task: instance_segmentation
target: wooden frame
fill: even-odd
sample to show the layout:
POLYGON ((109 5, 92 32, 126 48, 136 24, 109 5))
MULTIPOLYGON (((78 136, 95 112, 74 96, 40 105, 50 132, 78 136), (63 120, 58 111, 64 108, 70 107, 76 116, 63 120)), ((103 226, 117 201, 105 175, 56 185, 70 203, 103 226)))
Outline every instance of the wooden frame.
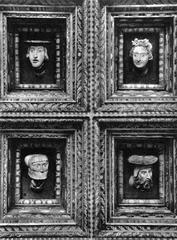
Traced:
MULTIPOLYGON (((140 2, 126 1, 122 1, 118 4, 114 1, 100 1, 101 19, 99 32, 95 26, 95 31, 99 37, 97 41, 99 52, 100 67, 99 71, 95 68, 95 79, 96 84, 95 96, 99 95, 96 106, 97 112, 96 112, 94 128, 96 145, 95 149, 94 181, 95 203, 94 207, 96 223, 99 230, 98 237, 103 238, 137 239, 156 238, 165 239, 169 237, 176 237, 176 194, 177 190, 176 185, 176 162, 177 156, 176 152, 177 146, 176 129, 176 62, 176 36, 177 26, 176 5, 172 3, 170 6, 163 2, 151 2, 144 1, 140 2), (122 181, 124 172, 123 166, 115 164, 119 158, 116 155, 116 145, 120 147, 124 143, 141 142, 142 140, 148 143, 155 142, 160 153, 161 145, 165 145, 163 153, 158 155, 161 160, 159 167, 159 175, 157 176, 159 183, 159 197, 151 198, 147 199, 143 198, 133 198, 124 196, 125 189, 122 181), (159 82, 150 86, 150 84, 128 84, 124 82, 124 43, 128 35, 139 36, 145 38, 152 37, 154 33, 158 35, 157 44, 160 48, 158 52, 158 78, 159 82), (143 29, 147 32, 143 35, 143 29)), ((122 159, 120 154, 119 162, 124 164, 125 158, 122 159)), ((126 45, 128 52, 130 46, 126 45)), ((128 148, 126 145, 124 152, 128 148)), ((97 236, 96 230, 94 235, 97 236)))
MULTIPOLYGON (((115 76, 118 80, 114 80, 118 83, 118 89, 157 89, 161 90, 165 89, 166 83, 165 85, 164 69, 163 69, 165 65, 164 60, 164 52, 165 46, 164 42, 165 38, 162 28, 156 28, 136 27, 122 29, 121 26, 119 31, 119 21, 117 21, 115 25, 116 25, 115 36, 117 43, 115 43, 115 48, 118 49, 118 56, 114 57, 119 60, 115 62, 115 76), (151 75, 154 75, 154 79, 149 79, 150 83, 146 84, 142 83, 134 83, 127 79, 132 73, 132 62, 131 64, 132 59, 129 54, 131 47, 131 43, 135 38, 146 39, 150 40, 153 46, 153 53, 152 51, 153 58, 150 63, 153 67, 151 75)), ((132 20, 128 20, 131 22, 127 22, 127 26, 131 26, 132 20)))
MULTIPOLYGON (((38 212, 44 205, 45 208, 50 207, 56 208, 58 205, 58 214, 66 214, 66 210, 67 202, 66 195, 65 191, 67 191, 66 182, 66 172, 72 170, 70 169, 61 171, 61 161, 64 168, 68 165, 67 161, 72 161, 68 154, 64 158, 64 152, 71 151, 70 147, 72 148, 71 144, 73 140, 72 133, 71 131, 70 134, 60 134, 56 135, 52 134, 47 135, 39 133, 40 134, 33 134, 33 136, 29 136, 28 134, 14 134, 13 137, 6 137, 7 145, 8 149, 3 150, 9 152, 9 161, 7 165, 9 176, 7 183, 7 192, 12 194, 8 194, 8 198, 7 209, 4 209, 4 214, 8 216, 10 209, 11 215, 15 214, 18 219, 18 216, 15 209, 19 205, 19 212, 21 208, 31 209, 30 206, 39 206, 38 212), (55 198, 46 198, 40 197, 40 193, 37 198, 26 198, 22 197, 23 177, 25 172, 27 173, 23 163, 25 154, 30 154, 40 150, 37 149, 41 149, 42 153, 47 152, 50 160, 50 157, 53 161, 56 157, 55 164, 52 169, 53 173, 53 181, 55 181, 56 188, 55 191, 55 198), (50 148, 55 148, 56 154, 52 156, 50 156, 52 152, 50 148), (56 155, 59 154, 63 155, 62 160, 56 155), (63 180, 62 180, 61 175, 63 176, 63 180), (64 186, 62 181, 64 181, 64 186)), ((30 210, 28 211, 29 215, 30 215, 30 210)), ((55 218, 53 215, 53 219, 55 218)))
POLYGON ((65 187, 62 183, 66 176, 63 174, 65 170, 61 170, 61 166, 65 166, 64 160, 61 156, 62 146, 65 150, 65 144, 62 144, 62 142, 51 142, 46 143, 41 140, 38 143, 39 139, 35 140, 31 139, 31 142, 27 141, 25 144, 25 139, 22 139, 23 142, 18 144, 15 154, 17 158, 11 161, 16 161, 16 165, 15 170, 16 168, 15 179, 15 205, 25 205, 27 206, 33 204, 53 204, 51 205, 57 204, 61 205, 62 199, 61 195, 65 195, 62 192, 65 187), (47 155, 49 162, 49 167, 47 179, 45 185, 48 184, 48 189, 46 192, 45 189, 40 193, 33 193, 29 188, 25 189, 24 180, 29 181, 28 178, 27 167, 24 163, 25 149, 28 150, 26 154, 33 154, 37 152, 47 155), (56 152, 53 159, 51 158, 52 150, 56 152), (50 158, 54 160, 56 161, 51 161, 50 158), (63 188, 60 187, 63 185, 63 188), (30 197, 29 199, 28 194, 30 197), (26 191, 31 191, 29 192, 26 191))
MULTIPOLYGON (((79 125, 77 123, 77 129, 65 127, 62 129, 45 129, 29 131, 27 129, 23 130, 18 129, 1 133, 1 155, 3 160, 1 162, 1 170, 2 176, 1 181, 3 188, 3 193, 0 197, 3 209, 0 215, 0 227, 2 227, 2 221, 5 223, 17 224, 21 229, 21 236, 36 236, 36 231, 31 231, 30 228, 36 225, 36 223, 42 226, 37 234, 41 236, 59 236, 68 234, 72 236, 85 236, 81 222, 82 217, 83 197, 82 187, 83 181, 83 176, 79 175, 82 159, 81 149, 82 145, 82 132, 79 125), (50 187, 45 197, 44 194, 34 198, 29 195, 25 198, 22 192, 23 182, 24 177, 27 170, 24 165, 24 157, 27 155, 37 153, 39 151, 46 155, 49 160, 48 180, 54 179, 51 185, 53 189, 49 193, 50 187)), ((11 236, 17 236, 19 232, 10 227, 9 229, 11 236)), ((46 188, 49 186, 46 181, 46 188)), ((49 123, 47 127, 51 126, 49 123)), ((5 235, 10 233, 4 233, 5 235)))
MULTIPOLYGON (((128 13, 127 9, 122 13, 118 6, 111 7, 107 6, 102 8, 102 17, 101 40, 102 52, 103 56, 101 59, 101 63, 105 68, 102 75, 104 78, 102 84, 102 89, 105 89, 105 102, 120 102, 124 101, 128 102, 132 101, 136 98, 141 98, 143 101, 147 99, 147 94, 149 98, 159 99, 164 96, 167 98, 171 96, 172 97, 175 92, 174 84, 175 82, 173 64, 174 59, 172 53, 176 43, 172 40, 177 28, 173 28, 174 18, 167 14, 160 17, 158 13, 154 13, 153 16, 147 16, 143 13, 139 15, 138 11, 128 13), (155 56, 154 60, 157 71, 154 69, 155 80, 148 84, 140 83, 126 83, 126 77, 128 62, 127 63, 128 58, 127 54, 130 49, 130 42, 136 37, 142 39, 147 38, 152 42, 155 47, 153 54, 155 56)), ((104 99, 104 97, 100 96, 104 99)))
MULTIPOLYGON (((139 5, 133 1, 115 1, 71 0, 67 1, 61 0, 23 0, 24 5, 19 5, 20 1, 2 0, 0 6, 1 15, 0 20, 1 24, 0 61, 1 68, 0 105, 0 155, 1 188, 0 195, 0 237, 8 239, 61 239, 74 238, 109 239, 164 239, 177 238, 177 143, 177 74, 177 34, 177 6, 174 0, 162 1, 158 5, 156 0, 152 0, 150 5, 147 0, 137 1, 139 5), (66 21, 67 51, 66 61, 68 65, 66 77, 67 86, 65 91, 41 86, 41 88, 19 88, 15 90, 11 89, 8 68, 7 20, 14 19, 59 19, 64 18, 66 21), (135 29, 142 29, 142 22, 151 19, 145 27, 149 36, 156 30, 163 35, 163 43, 167 40, 169 48, 165 49, 163 63, 166 67, 163 71, 163 80, 168 85, 148 86, 133 86, 129 89, 121 84, 122 89, 118 89, 118 83, 115 77, 117 49, 115 49, 118 34, 114 31, 116 19, 125 20, 125 25, 121 27, 124 35, 128 34, 126 30, 131 18, 136 18, 135 29), (18 182, 17 175, 23 172, 16 169, 23 166, 14 164, 18 168, 9 168, 9 163, 18 156, 18 149, 22 153, 25 146, 19 141, 27 138, 36 150, 36 139, 47 141, 45 148, 50 149, 49 142, 53 139, 58 142, 67 142, 63 149, 66 153, 66 181, 61 181, 66 191, 61 190, 63 198, 57 203, 53 197, 38 199, 19 197, 18 182), (134 141, 139 144, 143 141, 156 143, 151 148, 160 152, 161 146, 165 146, 161 163, 158 169, 161 173, 158 177, 159 190, 162 194, 149 199, 141 198, 119 197, 125 190, 119 183, 123 177, 120 170, 115 172, 116 168, 123 169, 115 164, 117 159, 115 148, 116 144, 126 150, 134 141), (17 189, 17 199, 14 198, 15 193, 11 185, 17 189), (17 174, 13 183, 12 173, 17 174), (17 147, 13 152, 13 147, 17 142, 17 147), (121 192, 116 193, 119 187, 121 192), (125 147, 120 144, 125 142, 125 147)), ((131 25, 130 34, 134 30, 131 25)))
MULTIPOLYGON (((4 112, 9 111, 9 107, 14 109, 11 112, 23 115, 24 112, 29 113, 32 117, 35 114, 43 115, 45 118, 47 112, 60 113, 64 111, 73 112, 85 111, 87 104, 87 95, 88 93, 86 71, 86 59, 83 55, 83 45, 84 41, 82 31, 81 29, 83 21, 82 14, 82 8, 79 2, 76 4, 71 4, 71 6, 51 6, 50 4, 45 6, 32 7, 24 5, 23 7, 15 5, 12 8, 8 6, 0 8, 4 8, 0 21, 2 26, 2 30, 1 34, 2 40, 0 48, 1 52, 1 80, 0 96, 3 100, 0 104, 7 107, 4 112), (29 36, 33 41, 34 33, 38 33, 37 41, 41 40, 42 43, 49 40, 54 47, 52 51, 57 52, 53 58, 55 62, 51 64, 53 68, 52 74, 57 75, 52 78, 54 82, 50 84, 36 84, 20 83, 20 72, 21 74, 20 63, 23 67, 23 62, 20 62, 19 56, 21 49, 27 49, 24 43, 31 39, 24 40, 27 32, 30 32, 29 36), (39 39, 39 31, 44 32, 42 39, 39 39), (64 46, 62 47, 61 39, 64 39, 64 46), (46 25, 43 29, 42 25, 46 25), (44 34, 49 31, 49 34, 44 34), (25 22, 26 27, 23 26, 25 22), (61 48, 56 50, 59 46, 61 48), (60 58, 62 54, 62 61, 60 58)), ((50 56, 52 55, 49 50, 50 56)))
POLYGON ((145 221, 153 224, 155 215, 159 220, 159 216, 167 216, 173 220, 173 216, 176 211, 175 206, 175 193, 172 186, 170 186, 170 180, 172 185, 174 184, 176 175, 173 171, 175 164, 175 144, 176 140, 172 137, 161 136, 158 134, 153 135, 152 132, 147 135, 143 132, 138 135, 134 134, 122 133, 122 130, 120 133, 115 129, 110 130, 105 130, 105 148, 106 146, 105 163, 106 209, 106 225, 125 222, 137 223, 138 219, 145 215, 149 218, 145 221), (138 152, 148 152, 149 154, 153 152, 158 156, 159 162, 155 167, 156 178, 156 184, 159 186, 154 190, 156 191, 155 198, 153 194, 149 195, 147 193, 147 198, 140 193, 138 196, 134 197, 134 189, 133 191, 126 187, 127 182, 132 172, 132 167, 127 164, 127 157, 130 153, 134 154, 138 152), (124 178, 124 175, 128 167, 127 174, 124 178), (128 195, 126 191, 130 191, 128 195))
POLYGON ((100 196, 100 200, 99 204, 95 204, 99 213, 99 237, 138 238, 155 237, 166 238, 168 234, 173 234, 176 227, 176 182, 177 176, 176 172, 177 148, 176 121, 172 124, 170 121, 159 124, 159 121, 143 121, 136 122, 132 119, 127 122, 123 118, 119 121, 116 119, 108 119, 101 117, 99 122, 95 123, 95 135, 100 137, 95 141, 98 145, 95 155, 95 170, 94 168, 96 196, 100 196), (136 177, 137 170, 133 163, 129 160, 131 155, 154 155, 158 160, 154 164, 152 170, 152 179, 154 184, 157 184, 157 188, 151 191, 158 193, 155 195, 132 195, 136 192, 130 188, 126 188, 126 184, 130 184, 129 180, 133 172, 136 177), (99 177, 99 183, 95 180, 99 177), (153 179, 153 173, 156 174, 153 179))
POLYGON ((115 139, 115 153, 116 158, 112 157, 115 160, 113 169, 116 169, 112 177, 112 181, 114 184, 114 191, 116 196, 115 199, 115 206, 119 207, 125 205, 157 205, 161 206, 164 202, 165 197, 164 192, 165 187, 164 182, 165 175, 164 171, 165 143, 160 143, 151 139, 135 141, 131 141, 131 140, 123 142, 123 139, 115 139), (127 152, 134 154, 141 154, 156 155, 158 159, 158 162, 152 166, 151 165, 152 171, 152 177, 153 185, 151 190, 143 192, 133 188, 132 186, 129 186, 128 180, 129 180, 133 172, 135 165, 128 163, 128 157, 127 152), (117 179, 117 182, 114 182, 113 179, 117 179))
POLYGON ((33 18, 29 18, 29 16, 24 14, 23 17, 16 15, 14 16, 13 14, 7 17, 7 23, 8 45, 8 73, 10 81, 8 87, 9 91, 28 89, 39 90, 43 89, 54 90, 66 91, 69 85, 68 81, 66 77, 67 73, 66 56, 70 54, 68 53, 69 47, 66 51, 66 43, 68 46, 67 38, 67 34, 68 30, 66 29, 71 22, 67 22, 67 14, 64 18, 59 15, 55 18, 52 16, 46 20, 45 16, 38 17, 38 23, 33 15, 33 18), (46 47, 48 56, 47 66, 45 70, 45 77, 43 74, 43 79, 41 82, 37 83, 42 77, 35 77, 35 74, 33 74, 33 69, 27 57, 26 56, 28 47, 33 44, 34 45, 37 40, 38 44, 46 47))
POLYGON ((46 7, 46 14, 42 11, 34 12, 32 14, 25 10, 20 12, 18 11, 10 12, 8 11, 3 13, 2 23, 3 27, 3 32, 2 36, 4 40, 2 45, 3 51, 3 81, 1 91, 1 96, 6 96, 7 99, 11 98, 15 99, 27 99, 32 98, 37 100, 42 98, 50 101, 53 100, 61 102, 65 101, 69 102, 78 101, 80 94, 76 86, 80 85, 79 78, 80 74, 80 70, 77 63, 82 56, 79 47, 82 43, 81 36, 76 35, 78 30, 79 30, 81 18, 76 17, 80 14, 81 9, 79 7, 72 6, 74 7, 60 8, 57 13, 52 13, 49 6, 48 13, 46 7), (20 61, 20 54, 21 50, 26 49, 23 43, 23 39, 27 31, 30 32, 31 36, 42 31, 45 33, 42 42, 49 40, 45 38, 50 38, 51 45, 49 53, 53 62, 51 65, 53 77, 50 83, 31 84, 27 82, 23 82, 21 78, 21 64, 23 68, 23 61, 20 61), (44 23, 45 27, 40 26, 39 22, 44 23), (80 57, 76 57, 78 53, 80 57), (25 22, 26 27, 23 26, 25 22))
POLYGON ((10 78, 10 84, 9 88, 12 90, 23 89, 57 89, 61 90, 66 91, 66 25, 66 19, 61 18, 55 19, 52 18, 47 20, 43 18, 39 19, 40 23, 36 22, 36 19, 18 18, 8 18, 7 23, 8 28, 9 44, 9 68, 10 78), (36 44, 35 41, 38 41, 38 44, 46 47, 48 56, 47 66, 45 70, 45 75, 48 74, 47 78, 43 79, 42 83, 33 82, 32 76, 34 79, 36 75, 31 75, 29 71, 33 71, 30 65, 29 61, 26 56, 28 47, 31 45, 36 44), (14 48, 14 52, 10 50, 14 48), (46 79, 47 84, 45 84, 45 79, 46 79), (16 61, 10 61, 14 59, 16 61), (15 66, 12 65, 15 63, 15 66))
POLYGON ((115 87, 115 91, 123 89, 141 89, 146 90, 150 89, 155 90, 167 90, 169 85, 170 77, 168 69, 170 68, 170 63, 167 57, 169 54, 172 40, 172 36, 170 33, 170 29, 172 26, 172 19, 168 18, 159 18, 157 19, 152 17, 150 18, 141 17, 125 18, 114 16, 113 19, 114 23, 115 45, 115 57, 114 62, 115 70, 114 75, 115 87), (152 56, 153 54, 153 59, 151 64, 154 68, 152 71, 155 76, 153 81, 149 80, 150 84, 140 84, 142 83, 135 84, 132 82, 126 83, 128 74, 131 70, 129 64, 129 54, 131 47, 131 42, 134 38, 138 38, 143 39, 147 38, 152 43, 153 47, 152 56))

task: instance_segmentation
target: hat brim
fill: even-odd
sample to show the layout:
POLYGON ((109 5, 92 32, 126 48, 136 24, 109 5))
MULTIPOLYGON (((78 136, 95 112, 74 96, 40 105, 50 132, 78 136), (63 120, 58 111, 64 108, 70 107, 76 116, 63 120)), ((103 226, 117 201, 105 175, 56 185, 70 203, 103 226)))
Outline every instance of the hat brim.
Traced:
POLYGON ((133 164, 140 165, 151 165, 157 162, 158 160, 158 158, 156 156, 152 155, 144 155, 146 156, 138 155, 132 155, 128 158, 128 162, 133 164))

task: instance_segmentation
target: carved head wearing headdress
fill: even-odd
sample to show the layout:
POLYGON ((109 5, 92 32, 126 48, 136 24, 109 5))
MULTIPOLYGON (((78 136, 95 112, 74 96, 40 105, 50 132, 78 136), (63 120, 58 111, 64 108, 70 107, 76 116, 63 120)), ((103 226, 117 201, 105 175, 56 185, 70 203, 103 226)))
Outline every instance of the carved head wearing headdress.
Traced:
POLYGON ((133 61, 134 65, 138 68, 143 68, 148 62, 148 61, 153 59, 152 50, 152 45, 149 41, 149 40, 145 38, 146 39, 141 39, 135 38, 132 42, 132 47, 130 51, 130 55, 133 59, 133 61))
POLYGON ((134 186, 135 188, 140 190, 143 191, 149 191, 152 187, 152 165, 158 161, 158 159, 156 156, 150 155, 143 155, 145 156, 139 155, 132 155, 128 158, 128 162, 135 165, 134 166, 133 174, 134 175, 130 176, 129 183, 130 186, 134 186))

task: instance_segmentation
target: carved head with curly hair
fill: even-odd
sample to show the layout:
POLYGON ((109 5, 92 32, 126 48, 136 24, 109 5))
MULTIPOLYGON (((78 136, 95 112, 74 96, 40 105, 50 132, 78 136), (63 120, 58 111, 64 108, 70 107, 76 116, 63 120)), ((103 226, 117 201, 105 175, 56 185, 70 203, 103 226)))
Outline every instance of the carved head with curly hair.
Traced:
POLYGON ((130 51, 130 55, 133 59, 133 61, 134 65, 138 68, 142 68, 146 66, 148 62, 148 61, 153 59, 152 50, 152 45, 149 41, 149 40, 145 38, 146 39, 141 39, 135 38, 132 42, 132 47, 130 51))
POLYGON ((142 192, 151 190, 152 186, 153 186, 152 177, 153 173, 152 169, 152 165, 157 162, 158 158, 156 156, 150 155, 140 156, 142 155, 133 155, 129 157, 128 162, 134 164, 134 168, 133 173, 130 177, 129 180, 129 185, 132 186, 138 190, 142 191, 144 191, 142 192))

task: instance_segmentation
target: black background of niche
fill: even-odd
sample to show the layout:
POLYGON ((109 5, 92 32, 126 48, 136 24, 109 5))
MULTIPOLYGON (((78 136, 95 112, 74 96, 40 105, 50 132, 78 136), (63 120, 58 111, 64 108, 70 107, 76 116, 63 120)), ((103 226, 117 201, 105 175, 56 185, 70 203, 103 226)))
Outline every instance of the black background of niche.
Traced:
POLYGON ((155 32, 153 33, 124 33, 124 37, 123 54, 123 83, 125 84, 129 83, 133 84, 136 82, 134 82, 129 79, 132 74, 133 64, 132 57, 129 56, 131 48, 132 48, 132 41, 136 38, 140 39, 144 39, 147 38, 150 42, 151 43, 153 48, 152 49, 153 58, 150 62, 149 60, 150 71, 151 75, 150 73, 151 78, 147 84, 159 84, 159 33, 155 32))
POLYGON ((24 199, 55 199, 55 188, 56 170, 56 149, 54 148, 47 148, 49 147, 43 148, 32 148, 28 147, 30 148, 25 148, 21 149, 21 198, 24 199), (28 168, 25 163, 24 160, 25 156, 29 155, 30 154, 43 154, 47 155, 49 162, 48 173, 43 190, 41 192, 37 193, 33 191, 29 188, 30 180, 28 174, 28 168))
POLYGON ((22 196, 22 187, 23 183, 22 178, 28 178, 28 168, 24 162, 24 157, 29 154, 38 153, 42 153, 47 155, 49 159, 49 176, 51 189, 47 189, 49 190, 46 196, 43 194, 38 194, 34 196, 30 195, 32 191, 30 189, 28 196, 24 196, 24 200, 32 197, 36 197, 33 199, 46 199, 50 197, 55 199, 56 169, 56 153, 61 153, 60 172, 61 179, 60 199, 58 199, 64 208, 66 205, 67 178, 66 171, 67 167, 66 150, 66 139, 41 138, 12 138, 8 140, 9 152, 9 156, 8 171, 10 174, 10 178, 8 178, 8 190, 7 188, 9 199, 8 208, 10 209, 16 205, 17 203, 15 199, 16 179, 17 168, 16 163, 16 156, 17 150, 20 150, 20 169, 21 175, 20 184, 21 198, 22 196))
POLYGON ((26 56, 27 44, 24 43, 25 40, 35 39, 37 40, 52 41, 49 47, 48 53, 50 60, 50 64, 51 84, 56 83, 56 45, 55 41, 57 32, 60 36, 60 41, 59 45, 60 51, 60 80, 57 86, 60 90, 66 91, 66 19, 61 18, 55 19, 50 19, 38 18, 36 22, 36 18, 9 18, 7 22, 8 46, 8 73, 10 80, 8 83, 8 90, 14 90, 18 87, 16 83, 15 66, 15 35, 19 33, 19 56, 20 64, 19 68, 20 74, 20 84, 24 84, 22 74, 22 70, 27 66, 25 66, 28 62, 26 56))
POLYGON ((135 166, 134 164, 130 164, 128 161, 129 156, 136 154, 137 155, 154 155, 159 158, 160 153, 157 142, 152 140, 149 144, 152 145, 152 147, 148 148, 144 146, 149 143, 145 140, 140 141, 142 142, 136 141, 125 141, 121 143, 116 142, 115 147, 115 167, 114 171, 115 175, 115 193, 116 205, 122 202, 121 196, 119 196, 119 179, 120 165, 118 157, 120 151, 123 151, 123 183, 123 199, 159 199, 159 170, 160 172, 159 160, 154 164, 152 169, 153 173, 152 179, 153 181, 153 186, 152 191, 143 193, 135 189, 131 186, 129 186, 129 179, 132 174, 133 174, 133 170, 135 166), (153 143, 154 143, 154 147, 153 147, 153 143))
POLYGON ((34 72, 34 68, 31 67, 31 63, 29 62, 29 58, 25 57, 28 49, 32 44, 27 43, 26 40, 35 40, 48 41, 51 43, 39 43, 39 45, 47 48, 47 52, 49 59, 46 63, 47 67, 46 68, 46 74, 48 79, 47 84, 56 84, 56 75, 55 77, 56 69, 56 45, 54 39, 55 41, 55 34, 43 33, 32 33, 28 32, 30 33, 21 33, 19 38, 20 38, 19 56, 20 62, 20 84, 41 84, 45 84, 45 80, 44 82, 40 82, 38 83, 38 80, 31 82, 31 77, 29 77, 29 82, 26 81, 27 77, 31 75, 31 72, 34 72))
POLYGON ((123 159, 124 159, 123 168, 123 172, 124 178, 123 176, 124 188, 124 199, 158 199, 159 197, 159 162, 158 160, 155 164, 151 165, 152 171, 152 176, 153 186, 151 190, 149 191, 142 192, 129 185, 129 179, 132 174, 135 167, 138 167, 138 165, 132 164, 128 162, 128 158, 132 155, 153 155, 157 157, 159 157, 158 151, 159 150, 151 148, 153 149, 137 148, 128 149, 124 150, 123 159))

